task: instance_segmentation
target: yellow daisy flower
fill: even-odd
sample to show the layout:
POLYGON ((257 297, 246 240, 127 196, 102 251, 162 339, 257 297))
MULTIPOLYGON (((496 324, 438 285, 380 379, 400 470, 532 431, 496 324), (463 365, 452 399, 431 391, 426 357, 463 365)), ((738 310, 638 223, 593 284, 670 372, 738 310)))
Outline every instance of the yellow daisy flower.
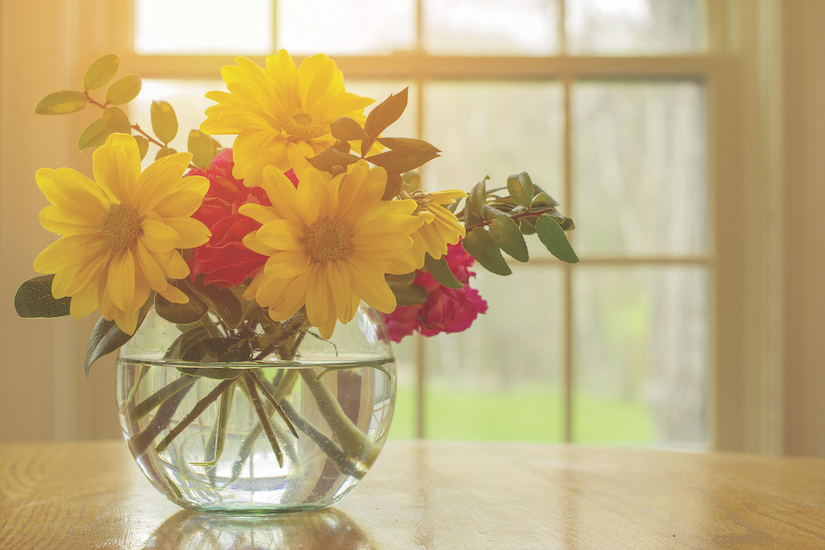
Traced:
POLYGON ((233 177, 243 180, 248 187, 260 185, 264 166, 273 165, 285 172, 291 168, 299 175, 310 166, 307 160, 335 143, 330 131, 330 123, 343 116, 351 117, 363 125, 366 120, 362 110, 374 100, 346 92, 342 74, 335 63, 325 55, 316 55, 305 59, 298 69, 287 52, 282 50, 276 55, 269 55, 266 60, 266 70, 242 56, 235 59, 237 66, 224 66, 221 72, 229 92, 209 92, 206 97, 219 103, 206 110, 207 119, 199 127, 206 134, 238 134, 233 147, 234 170, 233 177))
POLYGON ((87 315, 99 307, 104 318, 114 320, 123 332, 131 334, 135 331, 139 310, 153 289, 175 304, 189 301, 184 293, 167 283, 167 277, 178 280, 189 275, 189 267, 176 249, 197 247, 208 241, 210 233, 206 226, 190 217, 198 209, 209 186, 208 179, 199 176, 181 177, 191 159, 190 153, 179 153, 161 158, 141 173, 140 155, 135 138, 124 134, 113 134, 93 154, 94 181, 70 168, 40 169, 36 174, 37 184, 51 204, 39 213, 43 227, 62 236, 38 255, 33 268, 43 274, 55 273, 51 293, 56 299, 71 296, 71 316, 77 318, 87 315))
POLYGON ((386 273, 399 274, 413 271, 416 263, 409 251, 413 244, 412 234, 433 215, 426 213, 415 217, 416 204, 414 200, 382 201, 387 177, 384 168, 370 168, 363 159, 335 178, 311 167, 302 173, 297 190, 281 170, 268 166, 263 173, 263 187, 273 206, 250 204, 241 205, 239 212, 261 223, 262 227, 243 239, 249 249, 269 257, 263 269, 258 272, 244 295, 245 300, 255 299, 261 306, 269 308, 269 315, 276 321, 287 320, 305 305, 309 322, 318 328, 322 337, 331 338, 337 320, 345 324, 353 318, 361 299, 381 312, 392 312, 396 306, 396 299, 383 277, 386 273))
POLYGON ((434 216, 417 231, 413 235, 414 245, 411 252, 416 260, 416 268, 419 269, 424 266, 425 253, 429 253, 434 259, 438 259, 448 252, 448 245, 459 243, 460 239, 464 237, 466 232, 464 227, 453 213, 442 205, 452 204, 457 199, 466 197, 466 192, 459 190, 449 190, 430 193, 418 192, 413 193, 412 197, 418 204, 418 212, 431 212, 434 216))

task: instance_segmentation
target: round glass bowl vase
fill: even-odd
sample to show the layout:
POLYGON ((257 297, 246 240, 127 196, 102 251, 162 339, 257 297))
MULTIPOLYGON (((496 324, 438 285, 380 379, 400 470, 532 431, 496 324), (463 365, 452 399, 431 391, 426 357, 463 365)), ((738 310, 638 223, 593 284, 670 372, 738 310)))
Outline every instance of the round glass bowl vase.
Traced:
POLYGON ((354 319, 345 325, 338 324, 331 339, 324 340, 297 315, 284 323, 246 323, 232 329, 221 328, 221 320, 211 310, 200 322, 185 326, 169 322, 150 309, 138 331, 119 351, 117 370, 117 398, 124 436, 139 467, 158 490, 176 504, 196 511, 238 514, 264 514, 319 509, 335 503, 358 484, 382 450, 392 420, 396 391, 396 369, 387 331, 380 314, 362 303, 354 319))

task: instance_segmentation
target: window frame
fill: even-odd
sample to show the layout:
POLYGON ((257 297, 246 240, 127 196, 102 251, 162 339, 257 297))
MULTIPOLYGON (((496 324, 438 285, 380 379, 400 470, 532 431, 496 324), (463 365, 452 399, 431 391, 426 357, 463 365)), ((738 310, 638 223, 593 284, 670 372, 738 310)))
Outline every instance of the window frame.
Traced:
MULTIPOLYGON (((693 79, 705 82, 707 106, 709 252, 703 257, 582 258, 582 264, 664 264, 683 263, 706 266, 709 274, 709 359, 710 441, 712 449, 779 452, 782 447, 781 383, 781 343, 777 335, 781 330, 781 271, 777 267, 781 244, 777 231, 758 222, 778 195, 779 148, 771 140, 779 124, 775 99, 770 99, 764 74, 776 73, 778 63, 766 51, 780 39, 768 23, 779 9, 774 3, 756 3, 738 0, 706 1, 702 4, 705 33, 703 52, 687 55, 643 56, 572 56, 564 53, 564 39, 560 55, 483 57, 429 55, 420 48, 397 56, 335 56, 336 63, 349 79, 408 80, 420 88, 427 79, 472 80, 557 80, 564 89, 564 194, 572 211, 571 172, 570 88, 577 79, 693 79), (755 182, 756 191, 747 188, 745 181, 755 182)), ((99 0, 108 13, 109 33, 80 48, 79 52, 119 52, 122 71, 153 79, 215 77, 222 66, 233 63, 233 56, 140 56, 133 52, 133 1, 99 0)), ((565 439, 571 441, 571 406, 573 350, 572 325, 565 323, 565 439)), ((418 436, 423 434, 423 394, 426 382, 425 367, 420 361, 417 370, 418 396, 418 436)), ((572 318, 572 267, 563 264, 566 317, 572 318)), ((418 130, 421 134, 426 106, 424 94, 417 93, 418 130)), ((421 43, 422 0, 416 0, 417 38, 421 43)), ((265 56, 248 56, 262 66, 265 56)), ((422 358, 423 338, 415 343, 422 358)))

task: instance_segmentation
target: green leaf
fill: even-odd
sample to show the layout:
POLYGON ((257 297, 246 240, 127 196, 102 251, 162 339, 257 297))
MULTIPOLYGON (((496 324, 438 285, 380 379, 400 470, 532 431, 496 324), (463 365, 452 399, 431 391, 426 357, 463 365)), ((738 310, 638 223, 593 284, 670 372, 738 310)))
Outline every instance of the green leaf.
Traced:
POLYGON ((162 143, 167 144, 173 140, 177 134, 178 130, 178 122, 173 108, 167 101, 153 101, 150 110, 152 128, 155 134, 162 143))
POLYGON ((189 298, 189 302, 184 304, 172 303, 158 293, 155 299, 155 305, 156 311, 160 316, 169 321, 176 324, 185 325, 197 322, 207 313, 208 307, 203 301, 199 299, 191 289, 183 281, 175 281, 171 284, 186 294, 189 298))
POLYGON ((141 160, 143 160, 148 152, 149 147, 149 143, 147 139, 142 136, 138 135, 134 137, 138 145, 141 160))
POLYGON ((228 288, 218 288, 204 284, 202 275, 194 280, 187 278, 184 280, 189 287, 194 293, 199 298, 221 317, 229 329, 236 329, 240 324, 243 317, 243 308, 241 303, 237 296, 228 288))
POLYGON ((450 269, 445 257, 443 256, 437 260, 432 257, 429 253, 425 253, 425 266, 429 272, 439 283, 448 288, 457 289, 463 288, 464 284, 454 276, 450 269))
POLYGON ((18 315, 23 318, 49 318, 69 315, 71 298, 67 297, 55 299, 52 294, 52 285, 54 274, 34 277, 20 285, 15 295, 14 302, 15 309, 18 315))
POLYGON ((477 227, 465 236, 463 243, 465 250, 477 260, 481 266, 493 273, 505 276, 513 273, 503 257, 499 248, 485 228, 477 227))
POLYGON ((140 92, 142 84, 141 79, 139 75, 134 74, 125 76, 117 80, 107 89, 106 96, 106 104, 117 105, 125 104, 136 98, 140 92))
POLYGON ((575 225, 573 220, 571 219, 573 218, 564 217, 560 222, 560 224, 561 228, 565 231, 569 231, 575 229, 575 225))
POLYGON ((119 57, 113 54, 109 54, 101 57, 96 60, 89 66, 84 75, 83 80, 83 85, 86 90, 92 91, 97 90, 109 83, 116 73, 119 67, 119 57))
MULTIPOLYGON (((131 339, 132 335, 127 334, 120 330, 114 321, 109 321, 101 317, 94 328, 88 342, 84 366, 85 374, 88 377, 91 366, 96 360, 116 350, 131 339)), ((147 313, 150 306, 154 300, 154 291, 152 291, 146 302, 140 309, 136 330, 140 327, 147 313)))
POLYGON ((111 132, 102 118, 100 118, 91 123, 81 134, 78 141, 78 147, 80 151, 93 147, 97 147, 103 145, 111 132))
POLYGON ((536 233, 536 217, 524 217, 519 220, 519 227, 522 234, 527 235, 531 235, 536 233))
POLYGON ((161 147, 156 154, 155 160, 177 153, 175 149, 167 147, 161 147))
POLYGON ((540 240, 545 246, 554 256, 563 261, 569 263, 578 263, 579 259, 573 250, 561 226, 551 216, 544 214, 536 221, 536 229, 540 240))
POLYGON ((490 178, 487 176, 472 188, 467 198, 465 210, 465 228, 482 222, 484 219, 483 213, 486 202, 486 181, 490 178))
POLYGON ((496 219, 489 227, 489 234, 497 246, 515 259, 521 262, 527 262, 529 259, 528 249, 518 225, 511 217, 505 214, 501 214, 496 219))
POLYGON ((421 156, 432 155, 437 156, 441 151, 427 142, 419 139, 407 138, 386 138, 382 137, 376 139, 377 142, 395 151, 408 156, 421 156))
POLYGON ((519 205, 529 209, 532 205, 534 190, 532 182, 529 176, 526 172, 521 172, 520 174, 508 176, 507 187, 511 198, 519 205))
POLYGON ((385 276, 389 280, 395 280, 402 283, 406 284, 410 284, 414 281, 415 277, 415 272, 411 272, 406 274, 395 274, 385 276))
POLYGON ((188 139, 188 150, 193 156, 192 163, 199 168, 207 168, 215 156, 217 151, 212 138, 206 134, 198 130, 191 130, 188 139))
POLYGON ((50 94, 43 98, 37 105, 35 109, 36 114, 56 115, 73 113, 82 110, 88 103, 88 99, 83 92, 73 91, 59 91, 50 94))
POLYGON ((350 141, 365 140, 369 139, 368 135, 360 125, 353 119, 349 117, 342 117, 337 119, 330 124, 331 133, 337 140, 344 141, 350 141))
POLYGON ((108 130, 113 133, 115 132, 127 134, 131 134, 132 128, 128 117, 124 111, 117 107, 109 107, 103 111, 102 118, 108 130))
MULTIPOLYGON (((406 108, 408 99, 408 87, 394 95, 391 94, 389 98, 374 108, 369 114, 365 123, 364 130, 371 139, 377 138, 385 129, 399 118, 406 108)), ((367 154, 363 148, 370 142, 365 140, 362 144, 362 154, 367 154)))
POLYGON ((425 302, 428 297, 427 291, 423 286, 412 284, 406 284, 388 279, 387 283, 394 294, 398 305, 401 306, 411 306, 418 305, 425 302))
POLYGON ((387 181, 382 199, 383 200, 390 200, 402 191, 404 182, 400 174, 393 172, 387 172, 387 181))
POLYGON ((336 166, 345 167, 360 160, 354 155, 342 152, 333 146, 323 151, 317 155, 311 158, 307 158, 307 161, 314 167, 319 170, 331 172, 336 166))
POLYGON ((392 150, 368 157, 365 159, 376 165, 397 173, 404 173, 415 169, 438 156, 437 153, 418 155, 409 155, 399 151, 392 150))

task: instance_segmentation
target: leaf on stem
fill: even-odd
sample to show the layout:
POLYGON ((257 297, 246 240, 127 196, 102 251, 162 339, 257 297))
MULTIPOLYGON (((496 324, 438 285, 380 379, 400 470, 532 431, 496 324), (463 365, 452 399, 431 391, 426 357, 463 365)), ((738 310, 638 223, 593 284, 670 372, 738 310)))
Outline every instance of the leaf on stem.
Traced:
POLYGON ((36 114, 56 115, 73 113, 82 110, 88 103, 88 99, 82 91, 60 91, 49 94, 38 103, 35 109, 36 114))
POLYGON ((364 129, 370 139, 362 142, 362 155, 365 155, 371 143, 370 142, 379 136, 385 129, 399 118, 406 108, 408 99, 408 87, 397 94, 388 96, 388 99, 376 106, 369 114, 365 123, 364 129))
POLYGON ((490 176, 487 176, 475 185, 471 190, 466 200, 465 214, 464 219, 465 229, 480 223, 484 220, 484 207, 486 203, 486 183, 490 176))
POLYGON ((527 246, 517 223, 509 216, 501 213, 489 227, 489 233, 491 238, 499 248, 515 259, 521 262, 526 262, 530 259, 527 246))
POLYGON ((152 127, 155 134, 162 143, 167 144, 173 140, 177 134, 178 130, 178 122, 173 108, 167 101, 153 101, 150 108, 150 115, 152 127))
POLYGON ((141 160, 143 160, 148 152, 149 147, 149 143, 147 139, 142 136, 138 135, 134 137, 138 145, 141 160))
POLYGON ((90 124, 81 134, 78 141, 78 147, 80 151, 93 147, 97 147, 103 145, 111 132, 108 128, 103 118, 99 118, 90 124))
MULTIPOLYGON (((127 334, 120 330, 114 321, 109 321, 101 317, 94 328, 88 342, 84 366, 85 373, 88 378, 91 365, 99 358, 116 350, 131 339, 133 335, 127 334)), ((155 292, 152 291, 145 304, 141 307, 136 327, 136 332, 141 325, 148 311, 149 307, 153 302, 155 292)))
POLYGON ((195 295, 220 316, 229 329, 235 329, 240 325, 243 315, 243 307, 238 297, 229 288, 216 288, 211 285, 205 285, 202 275, 193 280, 189 278, 183 279, 195 295))
POLYGON ((402 306, 415 306, 423 303, 428 299, 428 294, 425 288, 419 285, 402 283, 402 282, 391 280, 386 280, 390 289, 396 297, 397 305, 402 306))
POLYGON ((366 160, 389 171, 400 173, 408 172, 417 168, 439 156, 437 153, 421 154, 409 154, 404 152, 392 150, 368 157, 366 160))
POLYGON ((493 240, 487 230, 482 227, 477 227, 467 234, 462 242, 465 250, 477 260, 481 266, 493 273, 504 276, 512 274, 512 272, 506 261, 503 257, 499 248, 493 240))
POLYGON ((109 83, 116 73, 119 67, 119 57, 114 54, 109 54, 101 57, 94 61, 87 69, 83 78, 83 85, 86 90, 93 91, 97 90, 109 83))
POLYGON ((333 146, 306 160, 315 168, 322 171, 331 172, 337 167, 345 167, 358 161, 358 157, 348 153, 344 153, 333 146))
POLYGON ((353 119, 349 117, 342 117, 337 119, 330 124, 331 133, 338 141, 356 141, 369 139, 368 135, 360 125, 353 119))
POLYGON ((183 304, 173 303, 169 301, 160 294, 156 294, 155 303, 156 313, 172 323, 186 325, 194 323, 201 319, 208 312, 208 306, 191 290, 187 284, 177 279, 170 284, 177 288, 189 297, 189 302, 183 304))
POLYGON ((195 129, 190 131, 188 138, 188 151, 193 155, 192 162, 197 168, 208 168, 208 167, 217 153, 217 148, 214 141, 211 137, 198 130, 195 129))
POLYGON ((124 111, 117 107, 109 107, 102 112, 102 119, 110 133, 118 133, 131 134, 132 128, 128 117, 124 111))
POLYGON ((443 256, 437 260, 432 257, 428 252, 425 256, 425 266, 429 272, 439 283, 448 288, 455 289, 463 288, 464 284, 455 277, 451 271, 445 257, 443 256))
POLYGON ((120 105, 128 103, 137 97, 141 90, 142 82, 139 75, 134 74, 122 77, 116 81, 107 89, 106 96, 106 104, 116 105, 120 105))
POLYGON ((515 203, 528 209, 531 207, 533 201, 534 189, 532 182, 529 176, 525 171, 518 174, 509 176, 507 182, 507 188, 511 198, 515 201, 515 203))
POLYGON ((174 149, 169 147, 161 147, 156 154, 155 160, 177 153, 178 152, 174 149))
POLYGON ((543 214, 536 222, 536 229, 540 240, 545 246, 554 256, 563 261, 569 263, 578 263, 579 259, 569 243, 564 231, 556 220, 548 214, 543 214))
POLYGON ((15 309, 18 315, 23 318, 50 318, 70 315, 71 297, 57 299, 53 297, 51 289, 55 274, 34 277, 20 285, 15 295, 14 302, 15 309))

